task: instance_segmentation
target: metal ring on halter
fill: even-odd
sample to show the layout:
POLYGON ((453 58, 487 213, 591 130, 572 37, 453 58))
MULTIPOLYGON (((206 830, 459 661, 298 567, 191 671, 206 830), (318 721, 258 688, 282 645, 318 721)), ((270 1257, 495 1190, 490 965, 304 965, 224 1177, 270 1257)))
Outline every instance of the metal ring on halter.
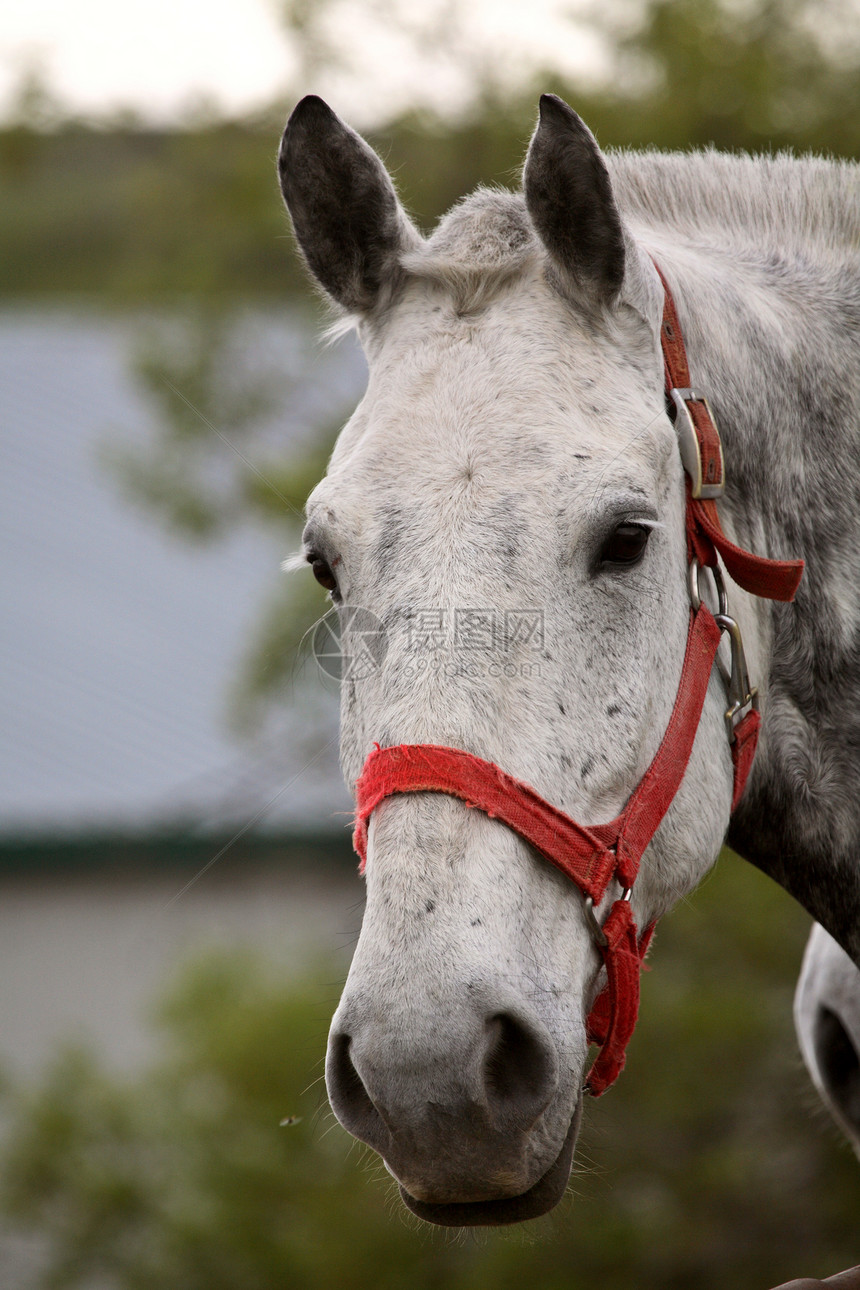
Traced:
POLYGON ((598 921, 594 909, 594 900, 590 897, 586 897, 584 901, 584 907, 588 924, 592 939, 598 947, 602 949, 608 947, 608 940, 601 925, 598 921))
MULTIPOLYGON (((688 571, 688 586, 691 604, 694 612, 698 611, 702 603, 702 597, 700 585, 700 577, 703 569, 695 556, 690 563, 688 571)), ((717 615, 728 616, 729 610, 728 596, 724 581, 719 566, 708 567, 717 592, 718 602, 717 615)))
MULTIPOLYGON (((593 900, 590 896, 585 898, 584 905, 590 932, 595 943, 600 949, 606 948, 609 943, 602 926, 596 917, 593 900)), ((632 895, 632 887, 624 887, 619 900, 629 902, 632 895)))

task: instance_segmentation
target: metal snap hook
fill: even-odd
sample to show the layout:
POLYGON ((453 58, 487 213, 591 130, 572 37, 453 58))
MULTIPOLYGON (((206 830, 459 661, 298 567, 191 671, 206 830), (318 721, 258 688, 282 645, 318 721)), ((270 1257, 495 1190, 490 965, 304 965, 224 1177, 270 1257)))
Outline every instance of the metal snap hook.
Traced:
POLYGON ((725 718, 730 741, 734 740, 736 727, 749 708, 758 709, 758 689, 751 686, 741 631, 738 623, 726 613, 720 613, 714 617, 721 630, 728 635, 731 649, 731 668, 727 681, 729 705, 725 713, 725 718))

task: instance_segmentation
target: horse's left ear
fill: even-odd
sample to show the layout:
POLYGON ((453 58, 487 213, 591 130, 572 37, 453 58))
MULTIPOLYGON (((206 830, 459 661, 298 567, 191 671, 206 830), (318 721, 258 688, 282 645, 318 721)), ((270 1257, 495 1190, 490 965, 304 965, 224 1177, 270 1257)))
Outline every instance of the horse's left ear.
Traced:
POLYGON ((540 120, 529 147, 523 175, 523 187, 527 207, 534 226, 562 280, 561 285, 576 294, 585 293, 596 305, 611 306, 621 290, 625 269, 625 239, 606 166, 596 140, 577 114, 556 95, 544 94, 540 100, 540 120))

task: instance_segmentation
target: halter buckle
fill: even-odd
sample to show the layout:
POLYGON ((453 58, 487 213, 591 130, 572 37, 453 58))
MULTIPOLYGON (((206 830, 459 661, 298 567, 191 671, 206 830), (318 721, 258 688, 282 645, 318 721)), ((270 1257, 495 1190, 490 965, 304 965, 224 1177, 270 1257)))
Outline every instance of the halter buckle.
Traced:
POLYGON ((682 388, 672 387, 668 393, 675 411, 675 426, 683 467, 691 481, 693 498, 705 500, 722 498, 725 485, 725 471, 722 444, 710 406, 706 397, 692 388, 682 388), (702 406, 708 428, 708 434, 700 433, 690 409, 690 404, 698 404, 702 406))

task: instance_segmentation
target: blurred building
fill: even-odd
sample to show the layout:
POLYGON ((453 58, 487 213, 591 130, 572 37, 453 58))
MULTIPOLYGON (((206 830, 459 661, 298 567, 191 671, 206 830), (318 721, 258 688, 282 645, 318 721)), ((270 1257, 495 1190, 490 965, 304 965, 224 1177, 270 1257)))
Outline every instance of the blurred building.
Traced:
MULTIPOLYGON (((304 775, 287 719, 263 738, 240 742, 226 730, 226 695, 262 600, 279 576, 280 552, 271 533, 241 529, 210 545, 192 545, 167 535, 152 516, 130 506, 99 460, 99 446, 120 437, 144 437, 153 415, 128 370, 133 323, 109 317, 32 311, 0 315, 0 421, 4 441, 0 515, 3 536, 2 703, 4 737, 0 754, 0 839, 28 834, 192 829, 210 831, 241 826, 258 814, 268 827, 324 827, 333 810, 348 809, 332 748, 304 775)), ((343 381, 357 381, 356 364, 347 362, 343 381)), ((283 438, 297 431, 285 411, 283 438)))
MULTIPOLYGON (((151 1050, 142 1016, 166 976, 202 947, 248 944, 279 956, 291 969, 348 950, 355 936, 361 890, 353 875, 348 826, 351 805, 338 771, 335 695, 321 727, 308 731, 287 709, 264 734, 244 741, 229 735, 225 698, 264 597, 279 577, 283 552, 271 532, 240 529, 207 546, 169 537, 152 515, 129 505, 99 459, 99 446, 123 437, 148 441, 153 414, 128 364, 137 322, 98 314, 35 310, 0 313, 0 389, 2 570, 0 800, 0 1065, 21 1071, 38 1067, 60 1039, 93 1040, 116 1062, 136 1064, 151 1050)), ((341 401, 361 383, 360 363, 346 350, 329 371, 330 393, 341 401)), ((287 452, 304 413, 294 404, 277 414, 272 431, 287 452)), ((319 685, 312 660, 301 684, 319 685)), ((274 348, 286 342, 283 330, 270 338, 274 348)))

